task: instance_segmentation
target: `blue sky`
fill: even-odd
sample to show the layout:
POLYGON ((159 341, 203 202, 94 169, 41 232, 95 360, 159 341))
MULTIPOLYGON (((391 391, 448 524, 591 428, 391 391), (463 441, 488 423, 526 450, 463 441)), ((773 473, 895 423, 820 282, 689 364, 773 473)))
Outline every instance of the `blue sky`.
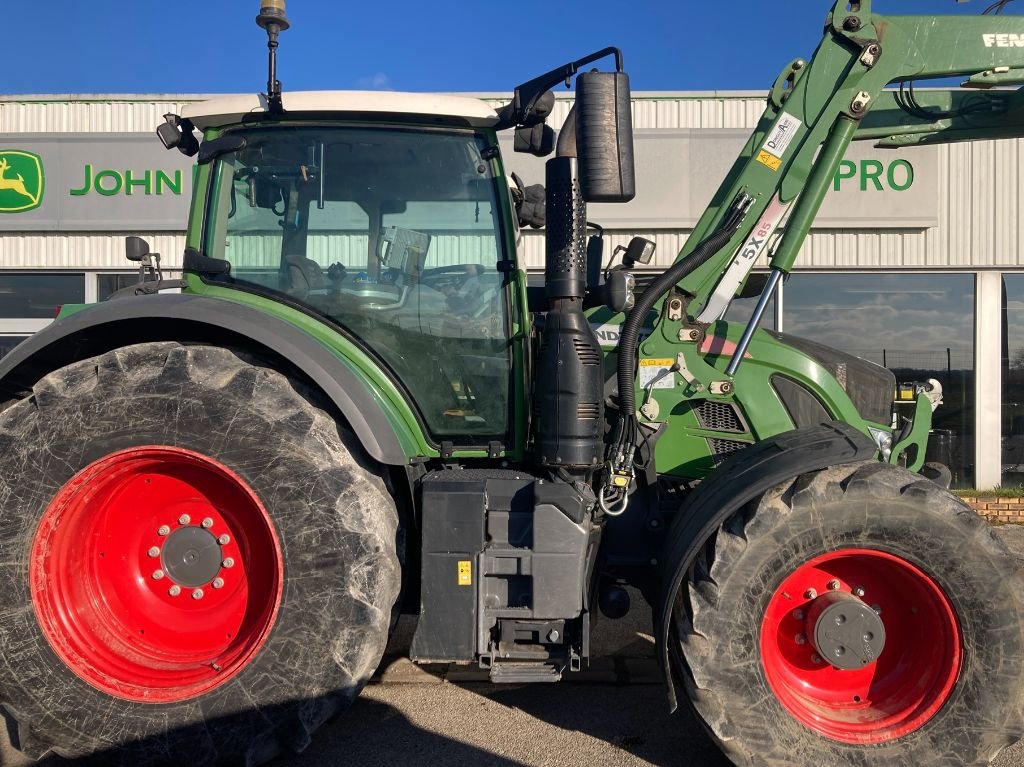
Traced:
MULTIPOLYGON (((286 0, 293 28, 283 34, 279 75, 286 89, 366 88, 423 91, 508 91, 522 81, 600 48, 615 44, 623 50, 633 90, 766 89, 789 60, 812 54, 831 0, 631 0, 519 0, 515 2, 351 2, 347 0, 286 0)), ((3 0, 3 70, 0 93, 214 93, 264 90, 266 80, 265 35, 254 23, 260 0, 3 0)), ((965 5, 949 0, 874 0, 878 13, 980 13, 991 0, 977 0, 965 5)), ((1010 4, 1009 13, 1024 13, 1024 2, 1010 4)))

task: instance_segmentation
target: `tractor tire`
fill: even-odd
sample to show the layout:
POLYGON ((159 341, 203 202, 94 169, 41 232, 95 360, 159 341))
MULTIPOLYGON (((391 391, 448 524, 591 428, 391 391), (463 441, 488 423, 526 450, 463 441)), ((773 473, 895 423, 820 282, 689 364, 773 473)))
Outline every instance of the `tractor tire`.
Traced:
POLYGON ((350 704, 377 666, 385 647, 401 578, 396 548, 399 516, 383 482, 356 442, 301 386, 265 364, 223 348, 167 342, 133 345, 64 367, 37 382, 30 396, 0 413, 0 700, 18 749, 38 760, 49 753, 124 765, 261 763, 281 752, 306 748, 313 730, 350 704))
POLYGON ((773 766, 812 765, 956 766, 986 764, 1024 732, 1024 584, 1015 561, 985 523, 962 502, 927 479, 886 464, 868 462, 834 467, 784 482, 733 515, 704 547, 674 608, 670 648, 693 707, 726 754, 737 765, 773 766))

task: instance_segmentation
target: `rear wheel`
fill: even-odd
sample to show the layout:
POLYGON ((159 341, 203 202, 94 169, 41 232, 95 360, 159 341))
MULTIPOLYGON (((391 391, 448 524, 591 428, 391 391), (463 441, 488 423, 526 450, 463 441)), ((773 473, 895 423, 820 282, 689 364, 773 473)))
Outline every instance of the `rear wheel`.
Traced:
POLYGON ((707 544, 675 609, 675 631, 684 680, 696 711, 733 761, 745 765, 839 764, 940 765, 985 764, 1021 734, 1024 673, 1024 591, 1015 563, 987 526, 970 509, 928 480, 891 466, 869 463, 837 467, 784 483, 731 518, 707 544))
POLYGON ((314 728, 352 701, 381 658, 400 581, 396 547, 397 514, 383 483, 346 433, 289 379, 268 367, 220 348, 162 343, 127 347, 55 372, 35 385, 33 396, 0 413, 0 638, 0 705, 14 721, 16 746, 31 756, 101 754, 103 763, 157 764, 173 757, 204 765, 239 760, 258 764, 285 748, 302 749, 314 728))

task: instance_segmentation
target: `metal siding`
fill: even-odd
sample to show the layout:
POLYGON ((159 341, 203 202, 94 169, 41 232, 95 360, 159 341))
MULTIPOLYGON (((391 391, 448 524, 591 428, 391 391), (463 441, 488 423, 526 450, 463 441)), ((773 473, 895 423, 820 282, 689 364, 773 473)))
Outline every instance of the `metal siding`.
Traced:
MULTIPOLYGON (((1022 140, 940 146, 939 226, 929 230, 906 230, 882 233, 814 230, 798 260, 799 267, 822 269, 886 269, 901 268, 960 269, 976 267, 1019 267, 1022 263, 1019 246, 1024 240, 1024 220, 1017 215, 1024 179, 1018 168, 1022 140)), ((50 100, 10 97, 0 100, 0 134, 47 132, 152 132, 165 113, 175 112, 196 97, 172 96, 148 97, 116 97, 81 100, 55 96, 50 100)), ((634 93, 633 113, 635 129, 694 129, 753 128, 763 109, 764 95, 715 93, 702 94, 634 93)), ((123 236, 110 234, 40 234, 0 235, 0 268, 124 268, 123 236)), ((656 265, 669 264, 686 239, 686 229, 640 233, 658 242, 656 265)), ((155 249, 163 253, 169 267, 179 266, 184 237, 164 234, 147 236, 155 249)), ((528 268, 542 268, 543 246, 539 233, 526 232, 524 246, 528 268)), ((557 128, 565 118, 571 102, 560 93, 550 122, 557 128)), ((608 232, 614 244, 625 244, 632 232, 608 232)), ((505 97, 487 93, 485 99, 497 106, 505 97)))

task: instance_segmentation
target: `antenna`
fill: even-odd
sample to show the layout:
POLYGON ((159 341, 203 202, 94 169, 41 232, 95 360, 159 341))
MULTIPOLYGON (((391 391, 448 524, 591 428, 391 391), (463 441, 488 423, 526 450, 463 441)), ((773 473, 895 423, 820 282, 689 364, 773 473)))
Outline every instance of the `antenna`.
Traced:
POLYGON ((290 27, 285 11, 285 0, 261 0, 260 12, 256 19, 256 24, 266 31, 268 38, 268 75, 267 96, 269 111, 273 114, 279 114, 283 112, 281 93, 281 84, 277 78, 277 60, 278 34, 290 27))

